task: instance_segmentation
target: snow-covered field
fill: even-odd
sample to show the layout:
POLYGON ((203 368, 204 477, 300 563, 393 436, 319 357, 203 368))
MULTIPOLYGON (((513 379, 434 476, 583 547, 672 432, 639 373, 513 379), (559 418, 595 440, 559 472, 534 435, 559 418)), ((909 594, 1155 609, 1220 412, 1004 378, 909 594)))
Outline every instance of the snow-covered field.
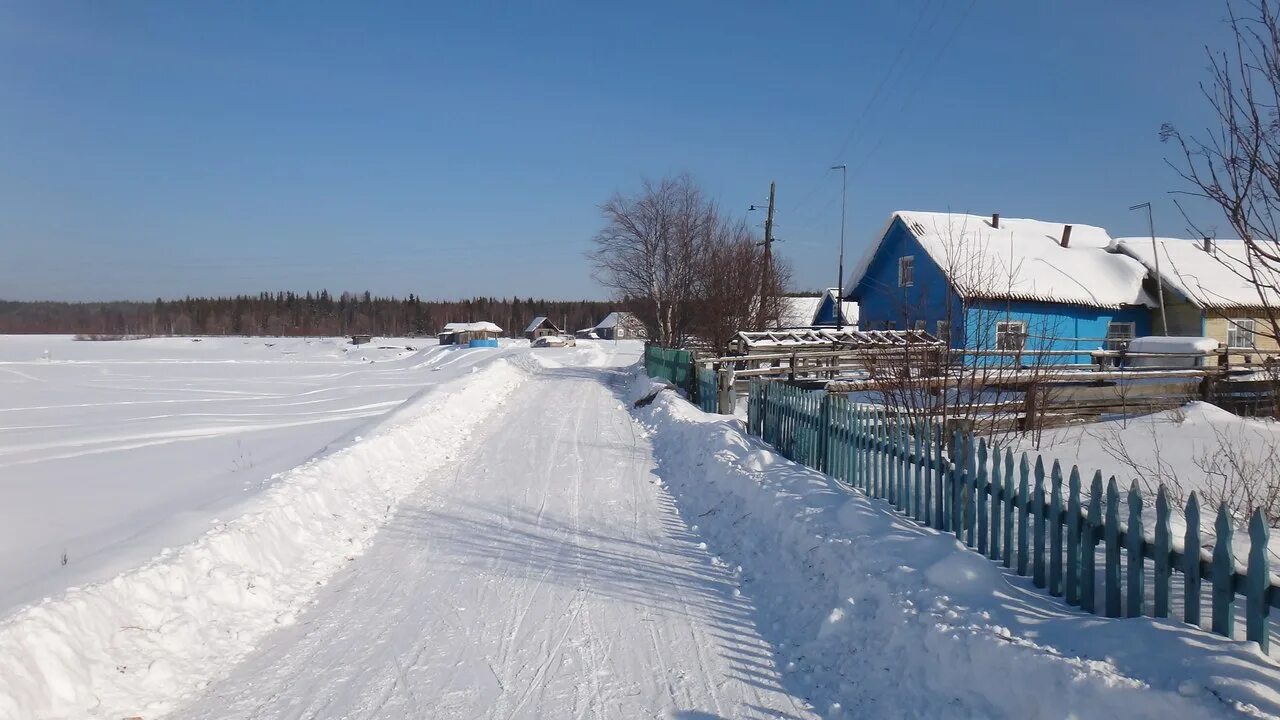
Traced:
MULTIPOLYGON (((1210 718, 1280 716, 1280 669, 1250 648, 1166 620, 1108 620, 1075 612, 955 542, 792 462, 746 435, 740 420, 704 414, 668 390, 636 407, 656 387, 638 371, 639 344, 582 342, 572 348, 345 350, 339 341, 144 341, 97 349, 67 340, 44 361, 38 341, 5 349, 6 386, 26 399, 6 402, 0 459, 3 484, 37 518, 78 515, 109 531, 129 526, 127 508, 150 520, 136 537, 100 543, 96 558, 28 578, 15 597, 44 581, 49 598, 0 614, 0 720, 71 718, 661 718, 691 720, 726 718, 1210 718), (62 511, 41 498, 41 484, 13 479, 16 466, 73 496, 88 475, 68 477, 44 467, 87 457, 107 462, 119 487, 92 485, 93 503, 62 511), (273 476, 255 460, 251 481, 219 468, 228 438, 219 428, 282 434, 253 447, 289 446, 273 476), (34 423, 51 426, 44 457, 34 423), (133 455, 169 451, 167 462, 133 455)), ((37 521, 20 519, 47 546, 60 541, 37 521)), ((22 570, 21 552, 5 547, 11 567, 22 570)))
POLYGON ((101 580, 141 563, 165 547, 187 543, 208 528, 214 519, 234 517, 239 505, 273 483, 272 477, 319 454, 350 444, 353 435, 426 387, 468 371, 486 352, 437 348, 434 339, 381 339, 357 349, 344 338, 172 338, 110 342, 73 341, 69 336, 0 336, 0 558, 0 614, 74 585, 101 580))

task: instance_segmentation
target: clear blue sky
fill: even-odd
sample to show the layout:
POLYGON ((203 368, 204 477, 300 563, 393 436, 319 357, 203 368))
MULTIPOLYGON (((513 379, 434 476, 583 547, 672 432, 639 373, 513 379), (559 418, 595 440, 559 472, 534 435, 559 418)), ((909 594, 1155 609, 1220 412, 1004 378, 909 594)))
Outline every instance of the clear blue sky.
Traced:
POLYGON ((650 177, 688 171, 734 212, 764 200, 770 179, 778 181, 780 251, 794 264, 797 286, 813 288, 834 283, 839 219, 839 175, 825 171, 835 161, 850 165, 848 254, 856 259, 894 209, 953 210, 1104 225, 1115 234, 1145 234, 1145 218, 1126 207, 1152 199, 1159 232, 1179 234, 1184 226, 1166 193, 1182 186, 1163 160, 1173 150, 1156 137, 1162 121, 1203 126, 1204 45, 1224 43, 1223 6, 1213 0, 1024 2, 1020 0, 886 1, 846 3, 711 2, 365 3, 23 2, 0 7, 0 299, 132 299, 322 287, 438 297, 509 295, 605 297, 584 260, 604 198, 650 177))

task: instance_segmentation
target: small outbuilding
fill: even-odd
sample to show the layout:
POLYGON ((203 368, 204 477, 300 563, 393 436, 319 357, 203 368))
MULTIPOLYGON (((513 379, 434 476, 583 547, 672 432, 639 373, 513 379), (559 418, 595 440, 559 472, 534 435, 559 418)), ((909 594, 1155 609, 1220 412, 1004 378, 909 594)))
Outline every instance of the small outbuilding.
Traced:
POLYGON ((561 335, 562 331, 546 316, 536 316, 525 329, 524 333, 525 337, 531 341, 541 337, 557 335, 561 335))
POLYGON ((437 335, 440 345, 466 345, 470 347, 497 347, 497 338, 502 334, 502 329, 494 323, 486 321, 466 323, 447 323, 442 331, 437 335))
POLYGON ((369 343, 371 342, 372 336, 368 334, 356 334, 351 336, 351 344, 357 346, 369 343))
POLYGON ((645 339, 647 335, 644 325, 633 313, 622 311, 615 311, 610 313, 592 329, 597 337, 604 340, 635 339, 645 339))

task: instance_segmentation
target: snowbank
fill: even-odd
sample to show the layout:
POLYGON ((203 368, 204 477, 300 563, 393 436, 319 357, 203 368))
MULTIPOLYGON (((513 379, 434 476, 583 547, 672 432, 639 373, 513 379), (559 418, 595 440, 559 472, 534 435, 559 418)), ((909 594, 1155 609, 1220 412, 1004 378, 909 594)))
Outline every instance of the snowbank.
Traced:
MULTIPOLYGON (((1199 354, 1208 353, 1218 349, 1218 342, 1209 337, 1149 336, 1136 338, 1129 343, 1128 351, 1135 353, 1170 354, 1199 354)), ((1171 357, 1169 358, 1134 358, 1129 362, 1136 367, 1193 367, 1205 364, 1202 357, 1171 357)))
POLYGON ((245 515, 217 526, 189 546, 164 551, 147 565, 103 583, 75 589, 15 613, 0 626, 0 719, 153 717, 173 709, 175 701, 223 673, 275 627, 289 625, 321 584, 366 547, 397 506, 428 475, 443 468, 462 448, 470 433, 528 374, 505 359, 497 361, 429 392, 397 412, 360 442, 291 470, 257 498, 245 515))
MULTIPOLYGON (((1148 619, 1108 620, 1078 613, 942 534, 916 525, 878 501, 872 502, 821 474, 791 463, 746 434, 740 421, 707 415, 664 391, 653 402, 633 412, 651 436, 661 476, 686 522, 739 574, 741 591, 757 605, 756 625, 779 650, 790 688, 833 716, 1065 718, 1069 717, 1184 718, 1276 715, 1280 712, 1280 671, 1244 644, 1232 643, 1173 622, 1148 619)), ((631 395, 635 399, 650 391, 652 384, 641 376, 631 395)))

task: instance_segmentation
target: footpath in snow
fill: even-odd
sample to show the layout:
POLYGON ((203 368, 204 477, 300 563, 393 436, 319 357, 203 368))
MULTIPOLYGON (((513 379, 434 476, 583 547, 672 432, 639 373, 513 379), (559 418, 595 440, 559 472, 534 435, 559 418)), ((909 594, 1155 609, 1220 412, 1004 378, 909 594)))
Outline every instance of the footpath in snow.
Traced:
POLYGON ((809 718, 815 715, 786 689, 771 646, 756 632, 752 600, 741 594, 735 570, 718 561, 681 520, 656 474, 651 448, 620 398, 627 377, 613 365, 635 361, 634 348, 620 357, 586 349, 539 353, 567 363, 538 371, 478 433, 479 442, 407 500, 370 549, 324 589, 313 607, 194 703, 174 714, 185 719, 334 717, 389 718, 809 718), (607 366, 575 367, 584 359, 607 366))

